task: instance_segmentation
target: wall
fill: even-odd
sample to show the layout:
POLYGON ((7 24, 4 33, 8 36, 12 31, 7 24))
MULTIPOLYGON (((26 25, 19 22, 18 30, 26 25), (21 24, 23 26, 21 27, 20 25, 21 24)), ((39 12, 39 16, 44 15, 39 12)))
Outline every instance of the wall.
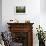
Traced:
POLYGON ((46 28, 46 22, 44 21, 46 18, 46 17, 41 11, 43 10, 40 8, 43 8, 43 6, 40 7, 40 2, 41 4, 42 6, 42 3, 39 1, 41 0, 2 0, 2 21, 3 29, 1 30, 6 31, 8 30, 8 26, 7 23, 9 20, 14 19, 15 20, 16 19, 20 21, 18 22, 25 22, 25 20, 30 20, 31 23, 34 23, 33 28, 33 37, 34 35, 33 40, 33 44, 34 46, 38 46, 38 40, 36 36, 36 26, 37 28, 40 23, 41 25, 42 26, 44 30, 46 30, 45 26, 46 28), (25 6, 26 8, 26 13, 24 14, 16 14, 14 11, 14 10, 16 6, 25 6))
POLYGON ((0 31, 2 31, 2 0, 0 0, 0 31))
POLYGON ((40 0, 40 6, 41 12, 45 14, 46 12, 46 0, 40 0))
POLYGON ((46 20, 45 22, 46 18, 46 0, 40 0, 40 23, 43 28, 44 31, 46 31, 46 20))
POLYGON ((28 21, 28 19, 32 22, 37 23, 38 22, 39 24, 39 20, 40 8, 40 0, 39 1, 37 0, 33 1, 35 0, 15 0, 17 1, 13 0, 2 0, 2 22, 4 27, 5 25, 4 30, 5 28, 4 32, 6 29, 5 27, 7 26, 5 26, 7 22, 11 19, 15 19, 20 20, 18 21, 23 22, 27 19, 28 21), (14 8, 18 5, 22 6, 20 5, 22 5, 26 7, 26 13, 24 14, 15 14, 14 12, 14 8), (18 18, 19 18, 20 19, 18 19, 18 18), (22 20, 22 18, 23 18, 23 19, 22 20), (38 20, 38 21, 37 22, 37 20, 38 20))

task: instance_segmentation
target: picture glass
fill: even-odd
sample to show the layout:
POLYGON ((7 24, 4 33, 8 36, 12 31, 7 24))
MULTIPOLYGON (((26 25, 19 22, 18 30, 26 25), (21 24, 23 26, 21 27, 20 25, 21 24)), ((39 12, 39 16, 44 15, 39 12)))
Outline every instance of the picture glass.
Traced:
POLYGON ((25 6, 16 6, 16 13, 25 13, 25 6))

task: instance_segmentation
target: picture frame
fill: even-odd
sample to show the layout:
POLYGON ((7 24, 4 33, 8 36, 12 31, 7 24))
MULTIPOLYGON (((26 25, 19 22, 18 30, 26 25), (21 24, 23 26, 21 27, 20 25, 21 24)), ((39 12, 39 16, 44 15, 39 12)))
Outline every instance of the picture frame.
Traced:
POLYGON ((25 13, 26 11, 25 6, 16 6, 16 13, 25 13))

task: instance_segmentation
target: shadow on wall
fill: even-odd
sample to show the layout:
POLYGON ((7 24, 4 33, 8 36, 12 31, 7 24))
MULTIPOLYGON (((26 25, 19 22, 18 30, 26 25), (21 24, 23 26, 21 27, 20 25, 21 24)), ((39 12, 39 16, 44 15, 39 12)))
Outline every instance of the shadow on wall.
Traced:
POLYGON ((2 31, 2 0, 0 0, 0 31, 2 31))

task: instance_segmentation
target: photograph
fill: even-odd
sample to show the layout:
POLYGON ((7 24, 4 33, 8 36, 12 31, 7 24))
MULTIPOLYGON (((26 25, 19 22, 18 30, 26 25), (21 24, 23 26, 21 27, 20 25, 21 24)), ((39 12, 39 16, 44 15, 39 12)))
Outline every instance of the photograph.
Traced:
POLYGON ((25 13, 25 9, 26 11, 25 7, 26 6, 16 6, 16 13, 25 13))

